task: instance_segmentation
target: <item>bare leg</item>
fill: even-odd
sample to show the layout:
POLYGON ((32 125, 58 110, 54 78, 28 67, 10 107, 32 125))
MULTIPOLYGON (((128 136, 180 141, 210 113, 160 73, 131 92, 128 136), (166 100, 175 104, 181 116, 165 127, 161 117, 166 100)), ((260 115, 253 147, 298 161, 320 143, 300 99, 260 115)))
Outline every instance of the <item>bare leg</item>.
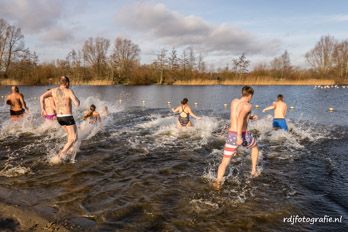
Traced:
POLYGON ((252 177, 256 177, 260 174, 257 171, 257 165, 259 150, 257 145, 255 146, 251 149, 251 155, 252 165, 252 169, 251 173, 252 177))
POLYGON ((71 125, 73 126, 65 126, 65 130, 67 131, 67 142, 63 148, 60 152, 59 154, 60 158, 65 158, 67 154, 67 153, 73 146, 77 140, 77 130, 76 125, 71 125))
POLYGON ((213 186, 216 190, 220 190, 224 174, 225 174, 226 169, 228 166, 231 160, 231 158, 232 156, 228 157, 223 157, 222 161, 218 168, 217 177, 214 183, 213 182, 213 186))

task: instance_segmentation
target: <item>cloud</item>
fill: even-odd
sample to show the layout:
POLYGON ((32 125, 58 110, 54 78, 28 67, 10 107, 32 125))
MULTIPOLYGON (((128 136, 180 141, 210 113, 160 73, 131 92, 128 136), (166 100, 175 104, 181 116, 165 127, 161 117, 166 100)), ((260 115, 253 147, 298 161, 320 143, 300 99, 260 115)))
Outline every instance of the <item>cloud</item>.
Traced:
POLYGON ((7 20, 14 21, 26 32, 32 33, 37 32, 50 27, 56 25, 58 17, 59 19, 62 15, 63 9, 62 5, 60 1, 33 0, 1 0, 0 15, 7 20))
POLYGON ((47 30, 43 33, 42 33, 41 37, 43 41, 48 42, 54 41, 59 42, 65 42, 73 40, 74 38, 72 31, 59 26, 57 26, 47 30))
POLYGON ((119 24, 127 27, 138 32, 143 33, 153 39, 157 39, 171 46, 183 47, 186 46, 192 46, 201 51, 208 52, 212 52, 218 54, 239 54, 244 52, 251 55, 260 54, 273 54, 279 49, 279 41, 275 40, 264 41, 261 39, 257 39, 257 36, 240 28, 226 24, 215 25, 206 21, 199 17, 191 15, 186 16, 174 11, 167 9, 165 5, 161 4, 152 5, 147 3, 141 4, 138 3, 121 8, 117 13, 116 19, 119 24))

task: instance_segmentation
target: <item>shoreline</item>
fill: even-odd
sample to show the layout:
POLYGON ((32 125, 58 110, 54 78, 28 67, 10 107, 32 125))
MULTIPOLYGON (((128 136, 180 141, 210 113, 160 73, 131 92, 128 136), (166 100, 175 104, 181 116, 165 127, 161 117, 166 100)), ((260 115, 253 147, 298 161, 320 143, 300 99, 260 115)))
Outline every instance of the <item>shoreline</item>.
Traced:
MULTIPOLYGON (((247 80, 222 80, 224 81, 216 80, 185 80, 187 81, 178 80, 171 84, 164 84, 164 86, 211 86, 215 85, 232 86, 248 85, 257 86, 263 86, 274 85, 279 86, 283 85, 288 86, 303 86, 326 85, 343 85, 348 83, 339 83, 334 80, 326 79, 319 79, 297 80, 268 80, 251 79, 247 80)), ((108 80, 94 80, 90 81, 71 81, 72 85, 83 86, 110 86, 114 85, 112 81, 108 80)), ((0 80, 0 86, 10 86, 14 85, 23 86, 35 86, 35 84, 30 83, 25 83, 15 80, 8 79, 6 80, 0 80)), ((46 84, 36 84, 38 86, 52 85, 52 83, 48 83, 46 84)), ((132 86, 133 84, 122 84, 132 86)), ((151 85, 160 85, 158 84, 148 84, 151 85)), ((139 85, 134 85, 135 86, 141 86, 139 85)))

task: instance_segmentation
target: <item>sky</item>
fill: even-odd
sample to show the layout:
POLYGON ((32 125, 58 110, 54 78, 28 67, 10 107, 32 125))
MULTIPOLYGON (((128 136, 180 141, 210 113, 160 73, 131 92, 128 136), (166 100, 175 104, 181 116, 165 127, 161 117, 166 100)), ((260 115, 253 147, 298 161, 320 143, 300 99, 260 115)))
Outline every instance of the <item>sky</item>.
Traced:
POLYGON ((26 46, 37 53, 41 62, 47 62, 57 59, 64 59, 71 49, 81 49, 85 40, 91 37, 103 37, 109 39, 112 45, 116 37, 124 37, 130 39, 141 48, 141 63, 151 63, 162 48, 169 50, 175 47, 180 51, 191 46, 198 54, 202 54, 206 62, 214 67, 223 67, 231 63, 232 59, 239 56, 244 52, 252 64, 265 63, 282 54, 286 49, 289 53, 291 61, 295 66, 306 67, 304 54, 316 45, 321 36, 330 35, 339 40, 348 39, 348 1, 342 0, 323 1, 313 0, 294 0, 290 1, 282 0, 255 0, 207 1, 203 0, 141 1, 130 0, 126 1, 108 0, 0 0, 0 17, 13 24, 22 28, 26 46))

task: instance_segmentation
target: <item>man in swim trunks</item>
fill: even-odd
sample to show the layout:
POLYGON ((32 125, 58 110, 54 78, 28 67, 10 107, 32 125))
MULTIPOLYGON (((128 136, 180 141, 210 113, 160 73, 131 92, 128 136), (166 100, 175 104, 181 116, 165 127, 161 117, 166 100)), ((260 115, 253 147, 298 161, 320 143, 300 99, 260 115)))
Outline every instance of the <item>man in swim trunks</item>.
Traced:
POLYGON ((75 121, 72 114, 72 101, 76 107, 79 107, 80 103, 79 99, 76 96, 73 91, 69 88, 70 84, 69 78, 63 75, 60 79, 60 86, 53 89, 49 90, 40 97, 41 113, 43 115, 47 115, 44 108, 44 100, 47 98, 52 97, 57 115, 57 120, 59 124, 63 127, 67 135, 67 142, 63 148, 58 154, 57 156, 53 157, 51 161, 54 163, 59 163, 67 157, 69 151, 72 150, 77 140, 77 129, 75 121))
POLYGON ((274 111, 273 128, 277 129, 281 129, 287 131, 288 131, 288 127, 285 118, 287 111, 287 105, 284 101, 284 99, 283 95, 279 94, 277 98, 277 101, 275 102, 270 106, 264 109, 263 112, 265 112, 273 109, 274 111))
POLYGON ((10 116, 12 121, 16 121, 20 119, 24 116, 25 110, 29 111, 29 109, 26 105, 26 103, 24 99, 24 95, 19 92, 19 88, 16 86, 12 86, 11 89, 11 94, 8 95, 6 99, 6 104, 10 105, 10 116))
POLYGON ((200 117, 196 116, 192 111, 189 105, 188 104, 188 100, 189 99, 185 98, 181 101, 181 105, 180 105, 174 109, 173 107, 172 111, 175 113, 177 113, 178 111, 179 115, 177 125, 178 128, 186 127, 190 127, 192 126, 192 122, 190 120, 190 115, 195 118, 198 119, 200 119, 200 117))
MULTIPOLYGON (((43 117, 48 120, 54 120, 56 119, 56 115, 54 102, 53 97, 48 97, 44 99, 44 103, 43 108, 45 113, 46 113, 43 117)), ((51 89, 47 89, 48 92, 51 89)))
POLYGON ((225 171, 228 166, 230 162, 232 157, 237 154, 237 148, 242 145, 243 146, 251 149, 252 170, 251 173, 252 177, 256 177, 258 175, 256 165, 257 167, 258 153, 259 153, 258 148, 256 141, 251 132, 247 131, 248 124, 248 120, 257 120, 257 116, 251 114, 252 105, 249 103, 253 97, 254 91, 250 86, 244 86, 242 89, 242 95, 240 99, 233 99, 231 103, 230 116, 230 126, 224 149, 224 155, 221 163, 218 168, 217 177, 213 185, 216 190, 220 190, 225 171))
POLYGON ((89 119, 89 123, 92 124, 96 124, 97 122, 101 122, 101 118, 99 113, 96 111, 96 107, 93 103, 90 107, 90 110, 85 112, 84 115, 83 120, 85 120, 89 119))

